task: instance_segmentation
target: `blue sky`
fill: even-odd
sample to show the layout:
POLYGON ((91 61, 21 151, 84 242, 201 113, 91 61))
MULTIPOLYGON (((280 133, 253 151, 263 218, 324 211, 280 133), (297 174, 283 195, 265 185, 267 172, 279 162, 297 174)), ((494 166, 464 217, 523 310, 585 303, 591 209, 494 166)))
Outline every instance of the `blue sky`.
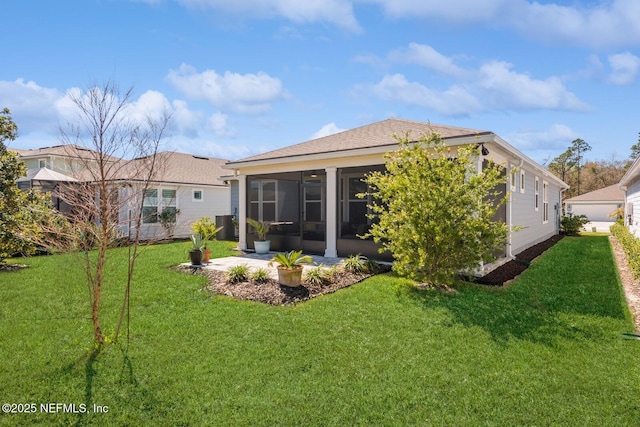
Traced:
POLYGON ((0 36, 4 42, 0 70, 0 107, 9 107, 20 130, 19 138, 9 145, 14 148, 34 148, 59 144, 59 131, 73 116, 67 93, 112 79, 123 89, 134 86, 132 108, 152 114, 166 108, 173 111, 172 135, 163 148, 229 159, 236 159, 392 117, 493 131, 540 163, 563 152, 575 138, 582 138, 593 147, 587 159, 628 158, 630 146, 639 140, 640 0, 579 1, 475 0, 129 0, 38 1, 24 0, 3 3, 0 36))

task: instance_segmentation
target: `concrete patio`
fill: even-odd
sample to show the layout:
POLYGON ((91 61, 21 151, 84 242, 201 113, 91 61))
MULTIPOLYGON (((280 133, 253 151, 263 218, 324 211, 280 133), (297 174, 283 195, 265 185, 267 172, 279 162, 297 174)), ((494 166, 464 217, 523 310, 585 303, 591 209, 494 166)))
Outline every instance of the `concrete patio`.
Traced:
MULTIPOLYGON (((202 268, 211 270, 226 271, 231 267, 242 264, 246 265, 252 270, 263 268, 269 270, 271 277, 278 279, 276 264, 269 268, 269 261, 279 252, 270 252, 266 254, 247 253, 242 255, 211 259, 208 263, 204 263, 202 268)), ((308 255, 313 259, 313 263, 303 265, 304 269, 314 268, 320 265, 329 266, 337 265, 345 258, 329 258, 317 255, 308 255)), ((184 265, 190 265, 188 263, 184 265)))

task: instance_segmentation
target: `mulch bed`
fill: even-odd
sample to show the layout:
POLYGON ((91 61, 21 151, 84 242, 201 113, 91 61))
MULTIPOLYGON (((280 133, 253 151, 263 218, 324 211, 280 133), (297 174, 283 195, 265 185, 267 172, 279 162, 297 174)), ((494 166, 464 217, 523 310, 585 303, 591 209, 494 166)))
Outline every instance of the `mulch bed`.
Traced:
POLYGON ((326 285, 314 285, 305 283, 298 287, 281 286, 277 280, 271 279, 265 283, 256 283, 252 281, 247 281, 231 284, 226 281, 226 272, 214 270, 205 270, 198 273, 208 277, 208 283, 206 289, 215 294, 224 295, 241 300, 249 300, 274 305, 291 305, 314 298, 321 295, 329 294, 350 286, 374 275, 370 273, 359 273, 339 272, 335 281, 326 285))
POLYGON ((545 241, 531 247, 515 256, 515 260, 511 260, 482 277, 472 279, 476 283, 494 286, 502 286, 513 280, 524 271, 526 270, 532 261, 554 245, 564 237, 561 235, 557 235, 545 241))

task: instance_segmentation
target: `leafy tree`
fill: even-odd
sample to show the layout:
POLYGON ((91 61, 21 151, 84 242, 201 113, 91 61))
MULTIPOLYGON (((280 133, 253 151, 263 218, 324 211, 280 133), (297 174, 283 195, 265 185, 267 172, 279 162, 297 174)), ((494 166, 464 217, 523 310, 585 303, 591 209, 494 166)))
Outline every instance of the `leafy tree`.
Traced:
POLYGON ((580 175, 582 167, 582 162, 585 152, 591 150, 591 146, 586 142, 578 137, 577 139, 573 140, 570 148, 572 155, 572 160, 574 161, 577 172, 577 195, 581 195, 581 190, 580 186, 581 184, 580 179, 580 175))
POLYGON ((505 223, 491 220, 499 206, 506 202, 506 196, 497 190, 499 184, 505 184, 504 169, 490 162, 479 174, 476 168, 477 149, 475 145, 459 147, 454 154, 441 140, 440 136, 434 133, 410 143, 409 133, 398 139, 400 149, 386 154, 386 171, 370 173, 364 180, 370 185, 373 202, 369 206, 373 213, 369 217, 375 221, 366 237, 373 237, 374 241, 382 243, 382 250, 389 250, 394 258, 394 270, 399 274, 416 280, 437 284, 449 284, 453 282, 457 273, 462 270, 476 268, 480 262, 494 258, 493 253, 505 244, 508 230, 505 223))
POLYGON ((44 230, 52 224, 62 227, 66 226, 64 219, 55 213, 50 206, 50 196, 31 190, 24 192, 19 189, 16 180, 25 175, 27 170, 26 166, 17 154, 7 149, 4 141, 11 141, 17 138, 18 127, 12 119, 9 108, 4 108, 0 113, 0 261, 18 253, 27 255, 33 253, 37 248, 37 242, 52 236, 47 236, 44 230))
POLYGON ((640 134, 639 132, 638 140, 639 141, 635 144, 631 146, 631 150, 630 159, 632 163, 640 154, 640 134))
POLYGON ((567 150, 555 158, 549 163, 548 168, 562 180, 567 183, 569 173, 575 165, 573 157, 573 153, 571 148, 568 148, 567 150))

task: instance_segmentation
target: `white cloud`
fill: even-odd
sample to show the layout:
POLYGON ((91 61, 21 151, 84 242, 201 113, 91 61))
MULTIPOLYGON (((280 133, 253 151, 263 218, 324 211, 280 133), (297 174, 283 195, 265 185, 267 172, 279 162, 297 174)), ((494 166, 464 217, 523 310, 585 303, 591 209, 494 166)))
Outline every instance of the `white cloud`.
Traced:
POLYGON ((536 109, 547 109, 577 111, 587 111, 590 107, 581 101, 572 93, 568 91, 558 77, 551 77, 544 80, 536 80, 525 74, 514 72, 512 64, 500 61, 492 61, 481 66, 478 73, 478 80, 474 83, 488 98, 491 105, 497 108, 536 109))
POLYGON ((178 0, 183 4, 190 7, 220 11, 243 17, 253 17, 257 18, 270 17, 282 17, 296 23, 318 23, 327 22, 353 32, 360 32, 361 28, 356 19, 353 12, 353 1, 345 0, 252 0, 237 0, 233 1, 223 0, 178 0))
POLYGON ((367 0, 381 6, 387 14, 395 18, 421 18, 436 22, 449 22, 459 24, 475 24, 511 28, 533 39, 543 40, 554 44, 563 43, 600 48, 616 46, 640 46, 640 3, 636 0, 616 0, 593 2, 587 5, 582 2, 571 2, 572 6, 562 5, 560 1, 548 2, 521 0, 451 0, 444 2, 440 0, 367 0))
POLYGON ((254 74, 244 74, 233 73, 228 71, 221 75, 214 70, 206 70, 198 74, 195 68, 183 63, 178 70, 170 70, 167 76, 167 80, 188 97, 192 99, 205 99, 215 106, 236 112, 250 114, 263 113, 271 109, 270 103, 286 96, 280 80, 262 72, 254 74))
POLYGON ((613 84, 618 85, 628 85, 633 84, 636 80, 640 71, 640 57, 634 55, 628 52, 608 56, 608 60, 611 71, 608 81, 613 84))
POLYGON ((325 125, 311 136, 311 139, 315 139, 327 136, 341 132, 347 130, 345 129, 340 128, 333 122, 332 122, 325 125))
POLYGON ((11 110, 12 117, 18 126, 19 130, 19 136, 38 130, 44 131, 48 133, 57 133, 60 120, 61 119, 60 104, 64 97, 63 93, 55 89, 42 87, 32 81, 25 82, 22 78, 12 81, 0 81, 0 99, 2 99, 2 108, 6 107, 11 110))
POLYGON ((578 133, 567 126, 562 124, 553 124, 548 129, 542 130, 522 130, 506 137, 513 145, 522 150, 533 151, 543 151, 566 150, 573 140, 579 137, 578 133))
POLYGON ((481 104, 477 98, 460 86, 453 86, 443 91, 431 89, 417 82, 410 82, 403 74, 385 75, 380 82, 374 85, 363 85, 356 88, 358 92, 365 94, 371 94, 386 101, 400 103, 414 106, 430 108, 441 114, 450 116, 465 115, 482 110, 481 104))
POLYGON ((228 122, 227 124, 228 116, 222 113, 216 112, 209 117, 209 126, 213 132, 215 136, 222 137, 235 137, 235 131, 229 127, 228 122))
POLYGON ((430 46, 416 43, 410 43, 408 47, 392 51, 389 55, 389 60, 419 65, 446 75, 458 76, 464 74, 464 70, 457 66, 451 58, 443 55, 430 46))
POLYGON ((490 61, 483 64, 477 69, 467 69, 457 66, 451 58, 441 54, 430 46, 411 43, 407 49, 394 50, 388 55, 391 60, 412 63, 437 71, 451 78, 451 82, 446 89, 430 87, 418 81, 411 82, 402 74, 385 75, 379 83, 372 85, 361 85, 356 88, 356 93, 361 96, 372 96, 388 101, 430 108, 443 115, 466 115, 491 109, 502 110, 514 109, 521 110, 547 109, 573 111, 589 111, 590 107, 567 89, 559 77, 549 77, 543 80, 515 71, 513 65, 502 61, 490 61))

